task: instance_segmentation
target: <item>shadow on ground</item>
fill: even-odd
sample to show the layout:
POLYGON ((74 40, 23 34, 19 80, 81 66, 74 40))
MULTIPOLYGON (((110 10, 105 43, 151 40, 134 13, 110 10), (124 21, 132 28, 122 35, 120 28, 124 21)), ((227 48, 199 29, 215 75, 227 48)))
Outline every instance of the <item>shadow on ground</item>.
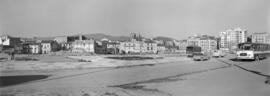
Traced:
POLYGON ((32 58, 28 57, 16 57, 15 60, 18 61, 39 61, 39 59, 32 58))
POLYGON ((9 86, 13 85, 20 84, 36 80, 45 79, 49 77, 48 75, 23 75, 21 76, 0 76, 0 88, 3 87, 9 86))
POLYGON ((105 57, 111 59, 125 60, 142 60, 155 59, 152 57, 148 57, 134 56, 122 56, 124 57, 120 56, 118 57, 105 57))
MULTIPOLYGON (((233 58, 229 60, 236 62, 252 62, 256 60, 247 59, 246 61, 245 59, 241 60, 235 58, 233 58)), ((263 60, 267 58, 262 58, 259 60, 263 60)))

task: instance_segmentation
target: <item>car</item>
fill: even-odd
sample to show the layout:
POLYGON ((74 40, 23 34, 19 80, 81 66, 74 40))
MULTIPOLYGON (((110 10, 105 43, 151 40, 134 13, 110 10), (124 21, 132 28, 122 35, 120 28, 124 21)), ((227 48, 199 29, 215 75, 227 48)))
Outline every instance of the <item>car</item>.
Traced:
POLYGON ((225 55, 225 53, 223 51, 219 50, 215 50, 212 55, 212 57, 224 57, 225 55))
POLYGON ((210 56, 206 54, 200 53, 196 53, 198 54, 194 54, 193 59, 195 61, 203 61, 211 59, 210 58, 210 56))

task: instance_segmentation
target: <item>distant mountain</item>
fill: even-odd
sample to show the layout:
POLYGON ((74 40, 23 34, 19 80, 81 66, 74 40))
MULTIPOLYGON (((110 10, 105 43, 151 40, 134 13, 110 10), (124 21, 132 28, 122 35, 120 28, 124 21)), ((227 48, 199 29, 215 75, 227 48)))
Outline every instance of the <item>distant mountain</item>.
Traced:
MULTIPOLYGON (((100 40, 104 39, 104 38, 115 41, 130 41, 131 38, 128 36, 114 36, 101 33, 96 33, 92 34, 82 34, 83 36, 83 38, 91 39, 100 40)), ((171 41, 175 40, 175 39, 168 37, 163 36, 159 36, 152 39, 156 40, 171 41)), ((55 37, 33 37, 34 39, 39 40, 54 40, 55 37)), ((78 35, 73 35, 67 37, 74 37, 78 38, 79 35, 77 34, 78 35)))
POLYGON ((126 36, 116 36, 108 35, 101 33, 96 33, 94 34, 86 34, 82 35, 85 36, 87 38, 92 38, 98 40, 102 40, 100 39, 106 38, 110 40, 117 41, 126 41, 130 40, 130 37, 126 36))
POLYGON ((54 37, 33 37, 34 40, 54 40, 54 37))
POLYGON ((160 40, 167 41, 171 41, 175 40, 175 39, 168 37, 163 36, 159 36, 152 39, 156 40, 160 40))

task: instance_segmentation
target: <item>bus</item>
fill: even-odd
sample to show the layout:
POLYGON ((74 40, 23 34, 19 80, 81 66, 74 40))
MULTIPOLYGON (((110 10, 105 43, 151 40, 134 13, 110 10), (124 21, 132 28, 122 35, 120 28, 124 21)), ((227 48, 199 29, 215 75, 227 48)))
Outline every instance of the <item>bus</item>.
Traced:
POLYGON ((268 58, 266 57, 269 56, 270 52, 270 46, 269 44, 259 43, 241 43, 239 44, 238 45, 238 50, 236 52, 236 56, 237 54, 236 59, 239 60, 259 60, 264 58, 268 58))
POLYGON ((186 53, 188 57, 192 57, 195 55, 193 54, 200 53, 201 53, 201 47, 197 46, 187 46, 186 49, 186 53))

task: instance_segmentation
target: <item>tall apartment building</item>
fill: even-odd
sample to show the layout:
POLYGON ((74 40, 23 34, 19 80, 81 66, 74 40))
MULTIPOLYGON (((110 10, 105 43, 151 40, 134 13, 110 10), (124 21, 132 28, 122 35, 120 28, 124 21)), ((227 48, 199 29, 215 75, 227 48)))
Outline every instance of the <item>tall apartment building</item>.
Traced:
POLYGON ((247 30, 239 28, 234 28, 236 29, 230 29, 223 32, 220 32, 220 49, 223 50, 231 51, 237 48, 237 44, 247 42, 247 30))
POLYGON ((259 32, 257 33, 253 33, 251 36, 253 44, 254 43, 266 43, 270 44, 269 40, 270 42, 270 37, 269 33, 265 32, 259 32))

